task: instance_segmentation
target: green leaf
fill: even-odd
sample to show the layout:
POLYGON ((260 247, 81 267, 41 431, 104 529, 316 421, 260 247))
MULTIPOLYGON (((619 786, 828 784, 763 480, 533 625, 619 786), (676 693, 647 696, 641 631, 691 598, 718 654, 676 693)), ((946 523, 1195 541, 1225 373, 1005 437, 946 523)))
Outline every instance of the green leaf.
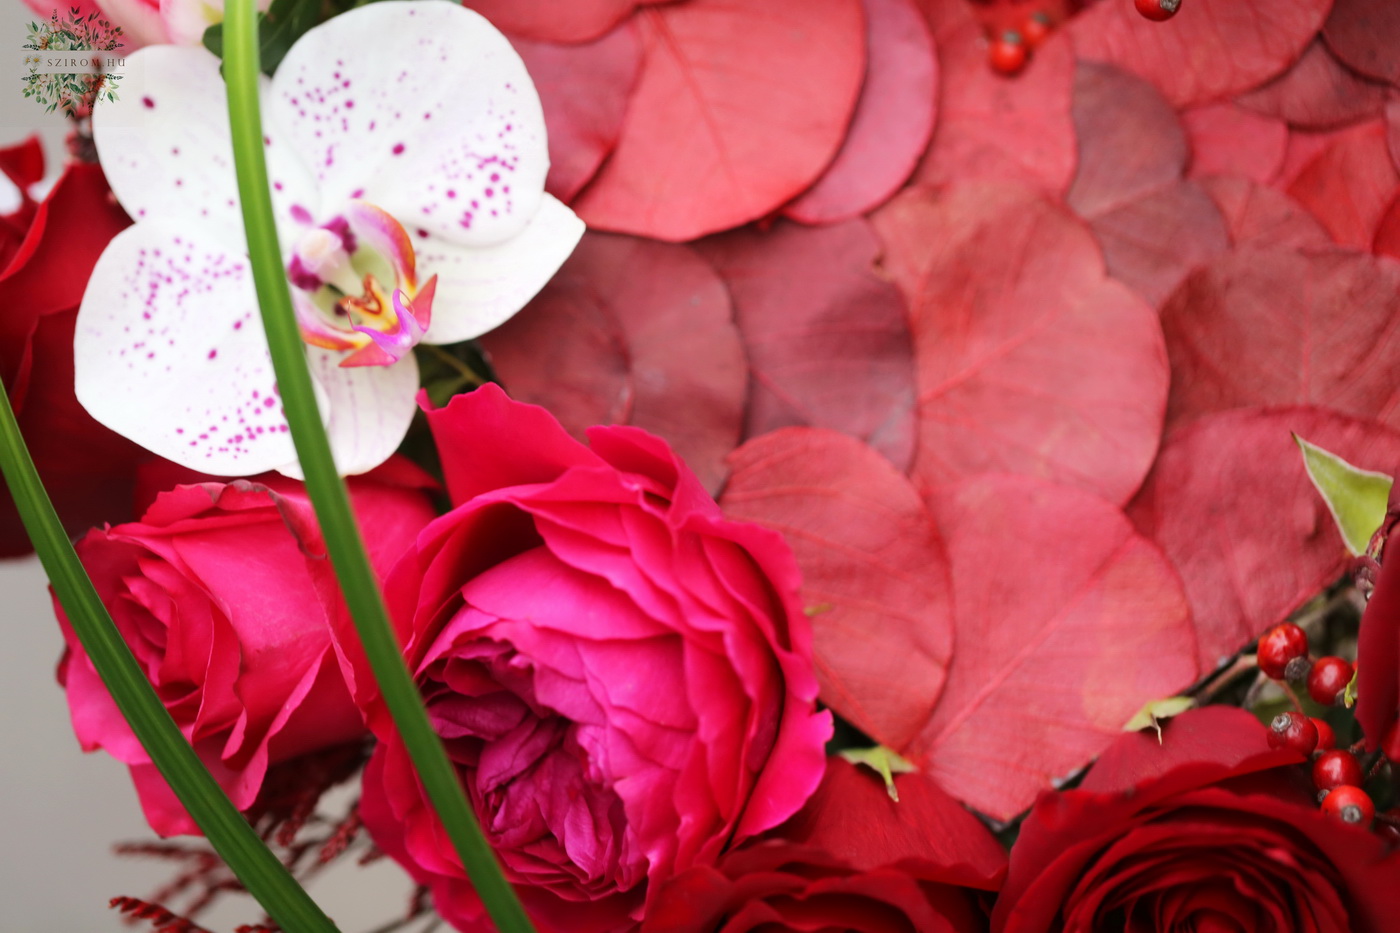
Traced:
POLYGON ((1372 536, 1381 526, 1385 518, 1392 479, 1386 474, 1359 469, 1337 456, 1293 434, 1294 439, 1302 452, 1305 467, 1309 477, 1327 505, 1350 553, 1355 557, 1364 554, 1372 536))
POLYGON ((869 767, 878 773, 884 780, 887 792, 893 801, 898 802, 899 798, 893 775, 899 773, 910 773, 917 770, 913 764, 887 747, 877 746, 868 748, 845 749, 838 753, 841 757, 855 765, 869 767))
POLYGON ((336 933, 336 927, 311 899, 233 805, 185 739, 152 688, 112 620, 78 558, 45 491, 21 435, 5 391, 0 391, 0 468, 34 547, 76 635, 128 724, 172 790, 238 879, 286 933, 336 933))
MULTIPOLYGON (((320 0, 273 0, 266 13, 257 13, 259 50, 262 70, 269 75, 273 74, 280 63, 297 39, 322 20, 320 0)), ((222 59, 224 52, 223 23, 215 23, 206 29, 201 40, 207 49, 222 59)))
POLYGON ((226 6, 224 67, 235 168, 252 273, 276 378, 299 461, 333 567, 379 689, 426 792, 473 885, 500 933, 533 933, 533 927, 478 826, 455 770, 431 725, 417 687, 407 669, 394 634, 343 483, 336 468, 317 405, 302 340, 293 309, 275 224, 265 160, 259 98, 259 47, 252 0, 233 0, 226 6))
POLYGON ((1173 717, 1197 706, 1195 699, 1185 696, 1176 696, 1150 701, 1124 725, 1123 732, 1141 731, 1150 728, 1155 729, 1160 745, 1162 738, 1161 721, 1173 717))

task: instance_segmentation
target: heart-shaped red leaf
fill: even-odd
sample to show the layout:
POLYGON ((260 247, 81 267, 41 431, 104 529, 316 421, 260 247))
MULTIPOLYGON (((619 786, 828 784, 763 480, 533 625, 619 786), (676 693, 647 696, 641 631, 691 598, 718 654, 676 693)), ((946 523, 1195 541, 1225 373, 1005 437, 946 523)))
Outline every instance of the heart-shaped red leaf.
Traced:
POLYGON ((636 18, 643 37, 644 61, 616 150, 573 205, 589 226, 678 242, 732 227, 769 214, 810 186, 829 164, 845 138, 866 68, 865 34, 861 0, 691 0, 641 9, 636 18))
POLYGON ((1154 307, 1164 300, 1191 269, 1228 247, 1228 234, 1214 202, 1196 184, 1182 179, 1188 156, 1186 137, 1171 107, 1150 83, 1110 65, 1081 62, 1076 70, 1073 114, 1080 150, 1078 172, 1066 198, 1068 205, 1088 221, 1102 248, 1109 273, 1132 287, 1154 307))
POLYGON ((1215 411, 1248 406, 1309 404, 1400 427, 1400 333, 1393 325, 1400 316, 1400 265, 1365 254, 1336 250, 1301 252, 1291 249, 1239 248, 1192 275, 1162 308, 1162 322, 1173 372, 1167 419, 1170 426, 1215 411))
POLYGON ((1400 6, 1389 0, 1335 0, 1322 32, 1324 40, 1342 61, 1358 71, 1377 79, 1400 85, 1400 57, 1396 53, 1400 45, 1400 6))
POLYGON ((512 397, 546 407, 578 438, 589 425, 614 423, 635 425, 664 437, 713 491, 726 474, 723 459, 739 441, 746 385, 745 358, 724 285, 707 263, 687 247, 590 232, 551 282, 523 311, 480 341, 512 397))
POLYGON ((1313 216, 1284 193, 1243 178, 1223 176, 1200 179, 1200 183, 1215 202, 1226 222, 1232 241, 1237 244, 1265 247, 1326 247, 1331 245, 1330 237, 1313 216))
POLYGON ((641 65, 641 46, 634 26, 626 24, 596 40, 583 45, 560 45, 513 38, 511 42, 524 61, 540 96, 548 132, 550 167, 546 185, 548 191, 563 201, 569 202, 594 175, 618 141, 629 98, 641 65))
POLYGON ((1249 90, 1289 67, 1319 30, 1333 0, 1195 0, 1177 16, 1165 22, 1151 22, 1139 15, 1131 3, 1114 0, 1090 6, 1068 25, 1078 54, 1088 60, 1110 62, 1150 80, 1178 108, 1224 98, 1249 90))
POLYGON ((1158 548, 1137 533, 1119 508, 1085 492, 1029 477, 985 476, 936 492, 932 509, 946 536, 953 572, 956 644, 943 694, 931 719, 908 753, 943 786, 973 808, 1002 820, 1014 817, 1057 779, 1074 773, 1118 737, 1125 723, 1147 701, 1178 692, 1196 678, 1195 641, 1180 581, 1158 548))
POLYGON ((799 425, 836 429, 867 442, 904 472, 912 461, 915 435, 915 394, 913 356, 905 303, 896 288, 874 272, 880 247, 865 220, 855 220, 815 229, 779 223, 766 233, 747 228, 701 241, 696 248, 713 263, 729 286, 739 330, 747 347, 751 376, 745 435, 751 438, 781 427, 799 425))
POLYGON ((1282 165, 1288 138, 1288 129, 1282 121, 1255 113, 1229 103, 1217 103, 1189 109, 1179 114, 1187 135, 1191 154, 1188 175, 1193 178, 1224 175, 1246 178, 1262 184, 1271 182, 1282 165))
POLYGON ((818 429, 788 428, 751 440, 731 455, 732 474, 720 502, 729 516, 759 523, 782 532, 795 551, 802 573, 804 602, 812 612, 816 666, 823 701, 882 744, 902 750, 929 717, 940 694, 952 650, 952 612, 946 555, 935 524, 910 482, 877 453, 849 436, 818 429))
POLYGON ((1308 478, 1292 432, 1366 469, 1390 470, 1400 457, 1400 434, 1380 425, 1316 407, 1239 409, 1208 415, 1170 434, 1152 472, 1128 512, 1139 529, 1160 545, 1181 575, 1194 617, 1202 667, 1205 671, 1223 663, 1269 627, 1279 622, 1340 575, 1348 559, 1335 523, 1308 478))
POLYGON ((1130 290, 1106 276, 1099 248, 1081 222, 1049 200, 1010 185, 966 185, 937 193, 911 188, 873 215, 877 232, 887 248, 887 269, 910 298, 919 394, 919 438, 913 475, 931 487, 980 473, 1002 471, 1047 477, 1084 488, 1120 503, 1134 493, 1156 453, 1164 410, 1169 372, 1157 314, 1130 290))
POLYGON ((927 146, 934 126, 938 96, 938 65, 928 25, 911 0, 864 0, 868 31, 868 64, 861 94, 846 140, 828 169, 814 185, 782 210, 785 216, 807 224, 829 223, 863 214, 887 200, 911 174, 927 146))
POLYGON ((1024 72, 1012 80, 990 69, 982 27, 964 3, 921 1, 933 29, 940 62, 941 102, 930 149, 916 172, 917 180, 930 186, 974 179, 1007 180, 1028 184, 1056 197, 1065 192, 1075 171, 1076 149, 1070 106, 1074 61, 1068 42, 1056 37, 1040 48, 1024 72))
POLYGON ((558 43, 573 43, 588 42, 601 36, 615 27, 643 0, 572 0, 562 3, 557 0, 463 0, 463 5, 480 13, 502 31, 531 40, 558 43))
POLYGON ((1322 41, 1314 40, 1290 69, 1268 83, 1239 97, 1240 104, 1259 113, 1279 118, 1299 128, 1317 130, 1338 128, 1362 120, 1379 116, 1385 106, 1387 94, 1385 85, 1364 78, 1340 63, 1322 41))
POLYGON ((1384 123, 1370 120, 1342 133, 1300 171, 1286 190, 1312 212, 1338 243, 1369 251, 1382 215, 1395 195, 1400 176, 1390 156, 1384 123))

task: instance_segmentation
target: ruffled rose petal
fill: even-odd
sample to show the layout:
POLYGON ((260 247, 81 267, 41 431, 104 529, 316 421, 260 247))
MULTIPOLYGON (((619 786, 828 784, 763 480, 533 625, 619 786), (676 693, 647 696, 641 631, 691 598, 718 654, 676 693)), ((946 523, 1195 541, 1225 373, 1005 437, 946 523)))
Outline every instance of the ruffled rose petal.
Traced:
POLYGON ((328 209, 347 199, 363 198, 385 209, 407 227, 414 225, 474 246, 500 243, 525 229, 538 208, 549 163, 541 103, 523 63, 508 41, 478 14, 438 0, 411 0, 387 5, 374 4, 334 18, 301 37, 283 61, 274 80, 270 116, 286 132, 319 183, 328 209))
MULTIPOLYGON (((202 48, 155 46, 132 53, 128 67, 141 78, 140 92, 125 93, 93 110, 93 134, 104 171, 118 200, 135 221, 162 220, 215 237, 228 251, 247 254, 234 172, 225 91, 217 58, 202 48)), ((265 136, 265 151, 281 241, 287 247, 294 241, 296 207, 313 215, 318 209, 315 190, 304 168, 281 142, 278 134, 269 129, 265 136)), ((263 98, 268 96, 268 83, 263 82, 263 98)))
MULTIPOLYGON (((416 408, 415 396, 418 390, 418 370, 415 357, 410 354, 391 366, 340 367, 341 353, 308 346, 307 355, 313 378, 324 395, 321 408, 338 472, 343 476, 364 473, 382 463, 392 455, 406 434, 416 408)), ((280 472, 299 479, 303 477, 297 462, 279 466, 280 472)))
POLYGON ((483 248, 464 247, 419 230, 413 235, 421 274, 438 276, 432 323, 423 341, 430 344, 449 344, 474 337, 498 327, 525 305, 553 276, 581 239, 585 226, 573 212, 554 197, 546 194, 530 224, 513 238, 494 246, 483 248))
POLYGON ((296 458, 279 401, 247 259, 226 249, 217 237, 194 234, 167 223, 147 222, 127 229, 115 238, 97 262, 79 310, 74 346, 76 396, 97 421, 163 457, 211 475, 251 475, 277 468, 296 458))

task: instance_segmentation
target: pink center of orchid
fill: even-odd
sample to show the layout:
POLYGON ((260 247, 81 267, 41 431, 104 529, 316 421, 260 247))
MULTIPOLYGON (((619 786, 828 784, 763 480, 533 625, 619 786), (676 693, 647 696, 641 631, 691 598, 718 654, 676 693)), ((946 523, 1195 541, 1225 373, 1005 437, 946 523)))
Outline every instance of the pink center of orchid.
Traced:
POLYGON ((302 335, 307 344, 346 352, 340 366, 392 365, 402 359, 422 338, 430 323, 436 277, 419 284, 416 272, 416 257, 406 232, 396 220, 377 206, 353 200, 343 214, 303 232, 296 242, 287 269, 302 335))

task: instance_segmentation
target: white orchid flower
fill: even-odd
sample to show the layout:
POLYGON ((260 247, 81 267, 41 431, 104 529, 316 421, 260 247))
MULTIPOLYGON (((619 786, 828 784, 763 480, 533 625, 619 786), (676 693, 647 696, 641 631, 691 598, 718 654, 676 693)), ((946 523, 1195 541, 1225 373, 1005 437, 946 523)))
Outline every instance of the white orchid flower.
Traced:
MULTIPOLYGON (((568 208, 542 191, 549 161, 540 102, 524 66, 505 38, 477 14, 444 0, 403 0, 356 8, 310 31, 294 45, 262 92, 265 147, 280 241, 325 425, 342 474, 365 472, 389 457, 405 435, 415 409, 418 374, 411 348, 416 342, 447 344, 479 335, 507 320, 545 284, 577 244, 584 227, 568 208)), ((97 420, 163 457, 214 475, 249 475, 273 469, 299 476, 258 313, 232 162, 228 114, 218 60, 204 49, 154 45, 128 56, 133 86, 117 101, 96 106, 92 124, 99 156, 115 195, 136 223, 113 240, 97 263, 80 308, 75 339, 76 396, 97 420)))

